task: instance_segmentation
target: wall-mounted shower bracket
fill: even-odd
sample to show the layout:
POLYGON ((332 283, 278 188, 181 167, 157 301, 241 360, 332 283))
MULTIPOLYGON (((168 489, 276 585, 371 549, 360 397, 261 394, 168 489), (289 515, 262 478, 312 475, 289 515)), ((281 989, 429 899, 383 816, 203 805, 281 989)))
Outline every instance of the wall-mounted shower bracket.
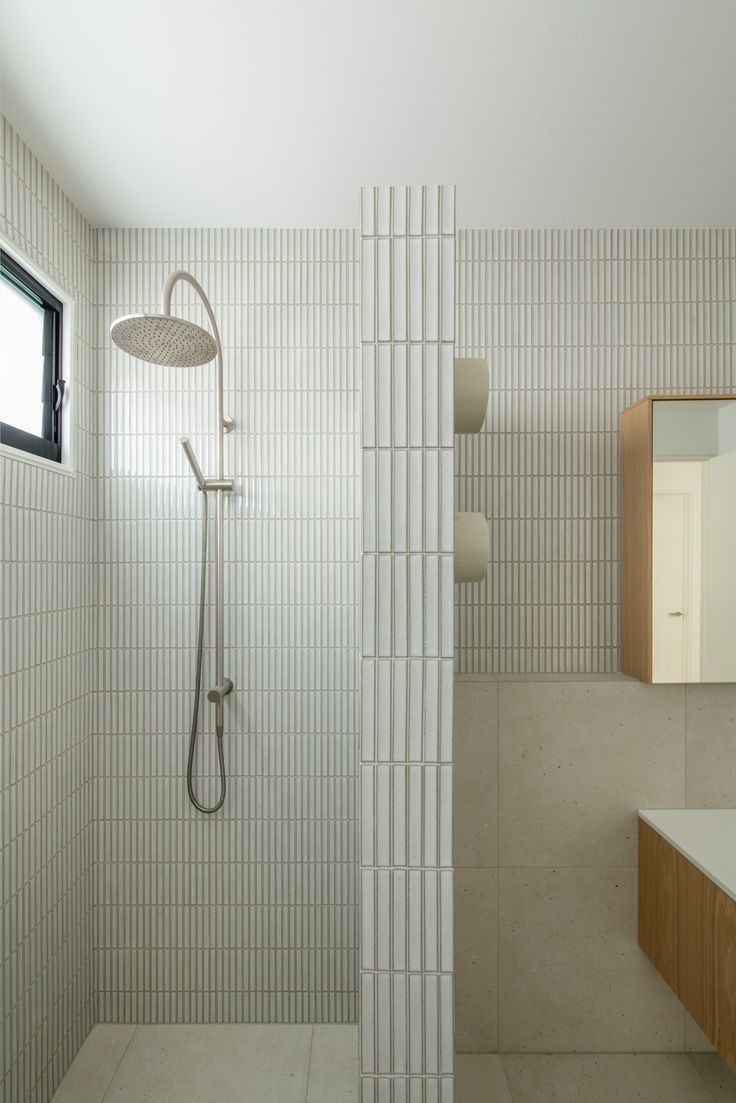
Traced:
POLYGON ((220 704, 227 695, 233 691, 233 682, 228 678, 224 678, 222 682, 209 690, 207 696, 209 701, 214 704, 220 704))
POLYGON ((213 491, 234 492, 235 488, 235 484, 234 480, 222 479, 205 479, 204 486, 200 488, 206 491, 213 491))
POLYGON ((194 476, 197 487, 201 491, 216 491, 233 492, 235 488, 234 480, 221 478, 212 479, 208 479, 204 476, 194 453, 191 443, 187 437, 181 437, 180 441, 194 476))

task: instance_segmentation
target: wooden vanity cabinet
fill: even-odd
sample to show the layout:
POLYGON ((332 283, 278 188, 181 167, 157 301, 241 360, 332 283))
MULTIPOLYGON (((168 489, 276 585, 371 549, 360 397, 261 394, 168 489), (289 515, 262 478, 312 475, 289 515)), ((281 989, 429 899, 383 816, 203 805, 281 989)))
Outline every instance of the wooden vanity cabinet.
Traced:
POLYGON ((736 1071, 736 901, 686 858, 654 829, 639 818, 639 944, 725 1061, 736 1071))

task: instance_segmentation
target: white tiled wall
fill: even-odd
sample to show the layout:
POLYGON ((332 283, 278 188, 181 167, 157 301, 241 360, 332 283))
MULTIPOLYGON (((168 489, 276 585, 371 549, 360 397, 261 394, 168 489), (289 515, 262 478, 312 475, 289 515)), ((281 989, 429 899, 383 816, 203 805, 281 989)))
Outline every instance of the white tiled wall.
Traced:
POLYGON ((736 336, 736 229, 705 230, 462 231, 458 232, 457 355, 488 356, 492 391, 483 433, 457 438, 457 508, 483 511, 490 520, 491 552, 487 582, 459 588, 457 606, 457 670, 462 673, 536 673, 609 672, 618 670, 618 415, 621 409, 649 393, 733 391, 736 379, 733 349, 736 336))
MULTIPOLYGON (((3 1099, 45 1102, 95 1019, 353 1021, 357 1014, 357 812, 359 532, 358 453, 358 237, 353 231, 92 231, 10 127, 3 122, 2 232, 76 299, 77 337, 72 388, 76 477, 0 458, 3 573, 2 725, 4 1054, 3 1099), (227 673, 235 680, 225 741, 230 790, 224 811, 212 820, 195 813, 186 802, 184 773, 193 675, 199 504, 177 440, 190 434, 205 471, 212 468, 212 367, 185 371, 143 366, 111 348, 107 326, 118 312, 157 308, 163 278, 178 266, 189 267, 209 291, 221 325, 226 363, 226 409, 239 423, 226 444, 227 471, 239 484, 226 518, 227 673)), ((211 711, 205 702, 199 771, 204 799, 213 792, 211 711)), ((183 313, 202 318, 188 289, 176 289, 183 313)))
POLYGON ((68 389, 75 446, 76 475, 72 477, 0 455, 2 577, 0 592, 3 626, 0 654, 0 766, 2 905, 0 952, 3 973, 2 1100, 46 1103, 93 1022, 90 748, 94 628, 94 436, 96 315, 94 309, 94 233, 6 121, 0 115, 0 233, 76 301, 76 338, 73 348, 73 379, 68 389))
MULTIPOLYGON (((336 231, 120 231, 99 233, 100 360, 105 381, 100 410, 100 688, 96 748, 97 900, 95 929, 101 1021, 354 1021, 357 1013, 357 812, 359 498, 358 493, 358 265, 355 233, 336 231), (214 471, 214 365, 184 370, 145 365, 114 349, 106 334, 117 314, 156 309, 165 275, 180 266, 194 273, 209 295, 221 328, 225 366, 225 409, 237 422, 225 445, 225 472, 237 481, 237 493, 226 501, 225 542, 226 672, 236 686, 225 707, 228 793, 223 811, 208 819, 188 804, 184 775, 194 673, 200 502, 177 438, 188 435, 206 474, 214 471)), ((217 789, 212 710, 203 694, 199 768, 201 798, 210 803, 217 789)), ((190 289, 181 286, 175 290, 176 311, 201 322, 204 316, 190 289)), ((211 684, 208 649, 202 686, 211 684)))
POLYGON ((361 823, 362 911, 361 958, 361 1064, 363 1103, 402 1103, 411 1099, 451 1103, 453 1090, 452 863, 451 814, 452 788, 453 522, 454 188, 364 188, 362 195, 361 313, 362 361, 363 533, 361 823))

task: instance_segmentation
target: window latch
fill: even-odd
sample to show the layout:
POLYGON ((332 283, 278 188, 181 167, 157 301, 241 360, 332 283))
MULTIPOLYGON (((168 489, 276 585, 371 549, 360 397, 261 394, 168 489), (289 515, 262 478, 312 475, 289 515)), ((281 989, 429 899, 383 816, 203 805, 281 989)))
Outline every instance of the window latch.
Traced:
POLYGON ((60 378, 54 383, 55 399, 53 409, 55 413, 60 409, 63 399, 66 381, 60 378))

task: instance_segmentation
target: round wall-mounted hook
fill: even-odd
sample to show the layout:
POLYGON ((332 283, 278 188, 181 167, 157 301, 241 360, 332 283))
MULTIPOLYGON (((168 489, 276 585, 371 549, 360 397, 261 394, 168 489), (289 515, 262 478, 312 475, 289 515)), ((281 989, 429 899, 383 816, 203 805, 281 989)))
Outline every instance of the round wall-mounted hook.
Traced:
POLYGON ((223 421, 222 421, 224 433, 228 433, 232 432, 235 426, 235 422, 233 418, 229 416, 223 416, 223 421))

